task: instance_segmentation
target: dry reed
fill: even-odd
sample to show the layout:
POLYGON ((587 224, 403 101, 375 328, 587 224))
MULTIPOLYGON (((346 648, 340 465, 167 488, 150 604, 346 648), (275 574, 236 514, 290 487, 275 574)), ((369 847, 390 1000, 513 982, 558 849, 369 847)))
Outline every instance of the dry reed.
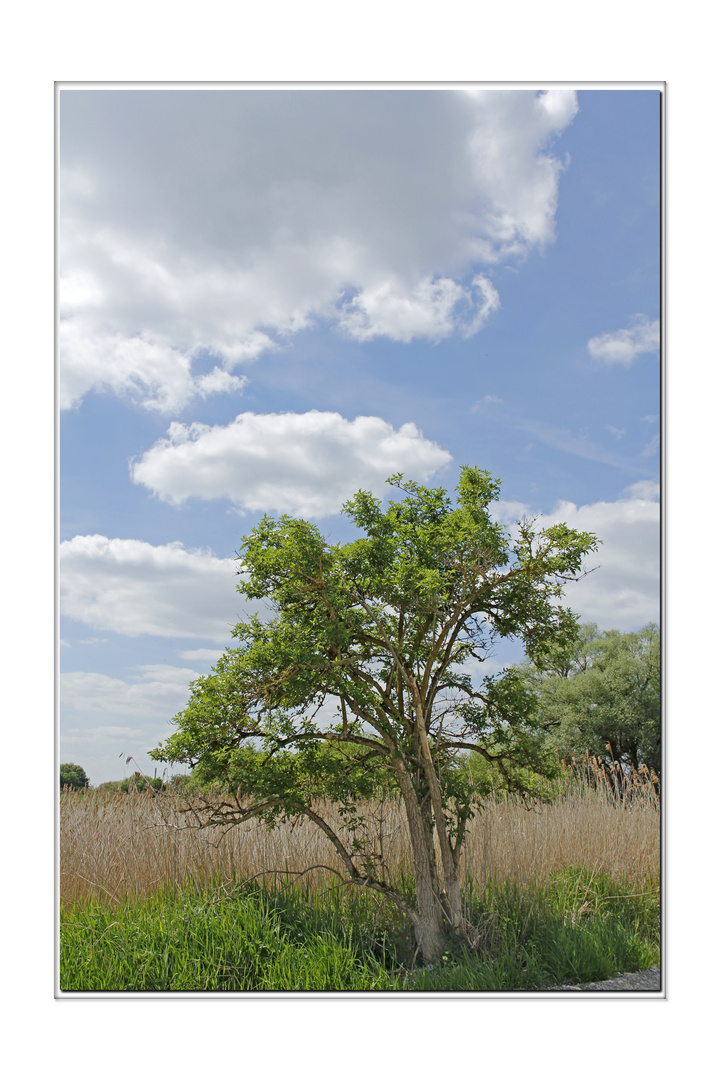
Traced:
MULTIPOLYGON (((342 868, 327 838, 312 823, 284 823, 271 830, 256 821, 225 830, 185 828, 189 819, 180 812, 185 800, 177 796, 154 797, 148 793, 114 794, 64 791, 60 797, 60 890, 63 901, 102 899, 118 902, 125 898, 149 896, 164 887, 182 888, 190 881, 202 887, 221 880, 234 881, 260 876, 268 883, 314 866, 342 868)), ((657 880, 660 863, 660 810, 655 781, 646 774, 628 777, 622 799, 616 797, 612 780, 591 762, 584 777, 569 772, 561 793, 550 803, 527 806, 514 795, 490 798, 468 828, 463 868, 481 889, 489 879, 521 885, 541 881, 567 866, 584 866, 630 880, 639 888, 657 880)), ((406 870, 409 862, 409 841, 401 804, 388 800, 361 807, 368 820, 368 832, 391 873, 406 870)), ((336 879, 326 870, 314 870, 310 879, 323 887, 336 879)), ((343 824, 336 818, 334 823, 341 833, 343 824)), ((325 808, 332 820, 332 807, 325 808)))

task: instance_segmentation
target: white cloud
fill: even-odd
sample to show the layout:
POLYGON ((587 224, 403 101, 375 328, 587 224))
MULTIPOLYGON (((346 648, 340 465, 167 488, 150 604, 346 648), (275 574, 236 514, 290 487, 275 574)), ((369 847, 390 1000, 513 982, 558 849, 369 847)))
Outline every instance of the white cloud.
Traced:
POLYGON ((635 499, 656 502, 660 496, 660 485, 655 481, 647 480, 643 480, 628 486, 621 492, 621 496, 630 499, 635 499))
POLYGON ((335 322, 342 331, 362 340, 383 336, 399 341, 475 334, 500 304, 497 290, 479 269, 518 259, 553 240, 560 163, 549 150, 550 141, 570 123, 578 107, 574 90, 558 88, 541 95, 527 90, 265 90, 227 89, 192 91, 92 89, 60 92, 60 358, 61 407, 77 404, 92 386, 134 395, 152 408, 175 414, 197 394, 241 390, 229 373, 320 318, 335 322), (218 358, 213 377, 195 375, 192 365, 201 349, 218 358))
POLYGON ((62 410, 78 404, 84 395, 92 388, 139 397, 146 408, 164 413, 181 411, 196 395, 205 398, 214 393, 241 393, 247 383, 247 378, 235 376, 216 366, 208 374, 192 375, 192 353, 153 339, 147 331, 130 336, 100 330, 91 335, 81 320, 61 317, 58 332, 58 344, 61 357, 71 358, 68 363, 62 362, 59 384, 59 405, 62 410))
MULTIPOLYGON (((627 632, 659 618, 660 560, 659 549, 660 529, 659 486, 649 481, 641 481, 624 490, 616 502, 601 502, 578 506, 571 502, 561 500, 549 514, 536 515, 536 528, 542 528, 564 521, 569 527, 594 533, 602 542, 597 553, 586 557, 586 568, 596 568, 579 582, 567 585, 564 602, 580 615, 581 621, 598 623, 601 629, 616 628, 627 632)), ((507 525, 525 516, 533 517, 531 508, 518 502, 504 502, 497 505, 497 519, 507 525)))
POLYGON ((424 437, 412 422, 397 429, 378 417, 358 417, 350 422, 337 413, 313 411, 306 413, 263 414, 243 413, 227 426, 171 423, 167 438, 160 440, 131 467, 132 480, 148 487, 163 500, 178 504, 192 496, 206 499, 228 498, 239 508, 252 511, 265 510, 315 517, 338 513, 346 500, 362 487, 381 496, 387 476, 400 471, 421 483, 452 460, 450 453, 424 437))
POLYGON ((500 305, 499 295, 490 281, 484 275, 477 275, 470 288, 465 288, 451 279, 444 277, 433 279, 426 277, 414 285, 414 292, 398 281, 386 280, 371 288, 364 289, 341 309, 339 327, 357 340, 367 340, 380 336, 407 343, 418 337, 425 337, 438 341, 459 330, 464 337, 470 337, 482 327, 490 316, 500 305))
POLYGON ((170 718, 188 702, 190 682, 198 678, 199 673, 190 668, 180 668, 162 664, 142 666, 138 669, 142 674, 129 681, 98 673, 77 671, 62 673, 60 677, 60 691, 61 711, 81 715, 101 716, 106 714, 121 715, 130 719, 144 719, 160 717, 170 718))
POLYGON ((256 608, 236 592, 238 561, 229 558, 221 559, 207 551, 187 550, 179 542, 158 546, 134 539, 112 539, 99 535, 75 537, 60 544, 60 602, 62 614, 99 630, 109 630, 129 636, 147 634, 171 637, 205 638, 222 643, 229 642, 231 628, 243 617, 247 608, 256 608))
POLYGON ((629 365, 641 353, 657 352, 660 344, 660 329, 659 320, 650 321, 644 316, 638 315, 629 327, 593 338, 588 341, 588 351, 593 358, 609 364, 619 363, 629 365))
POLYGON ((222 652, 218 649, 212 649, 198 648, 200 649, 184 650, 179 653, 181 659, 192 661, 201 661, 215 663, 219 658, 222 652))

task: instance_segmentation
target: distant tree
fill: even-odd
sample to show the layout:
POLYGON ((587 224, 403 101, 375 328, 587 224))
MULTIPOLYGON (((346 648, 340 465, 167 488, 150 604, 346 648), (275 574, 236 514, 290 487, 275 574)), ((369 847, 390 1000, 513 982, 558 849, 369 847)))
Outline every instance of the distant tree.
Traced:
POLYGON ((89 787, 89 780, 83 768, 73 763, 64 763, 60 765, 60 776, 59 778, 60 788, 69 787, 75 790, 79 790, 89 787))
POLYGON ((131 791, 144 792, 148 790, 152 790, 156 791, 161 790, 163 786, 163 782, 161 778, 152 778, 137 771, 130 777, 126 778, 119 783, 119 790, 125 793, 131 791))
POLYGON ((552 737, 561 755, 568 757, 588 752, 609 764, 616 760, 626 767, 638 768, 643 764, 660 774, 661 758, 660 641, 658 625, 651 623, 637 632, 625 633, 615 630, 600 632, 595 624, 582 625, 576 644, 568 647, 549 646, 524 670, 538 694, 540 713, 548 721, 557 725, 552 737))
POLYGON ((576 633, 576 616, 558 604, 565 583, 581 575, 583 556, 596 549, 596 537, 558 524, 541 531, 525 520, 513 536, 495 521, 490 506, 499 495, 499 483, 481 470, 465 466, 461 472, 456 505, 443 488, 427 488, 392 476, 390 483, 405 494, 386 509, 369 492, 360 492, 343 508, 361 535, 346 545, 329 545, 311 522, 265 518, 240 547, 245 580, 238 590, 248 598, 266 598, 276 613, 271 623, 255 617, 234 628, 239 647, 225 651, 210 675, 194 681, 189 705, 176 717, 177 732, 149 755, 155 759, 199 766, 207 777, 234 778, 233 796, 205 804, 203 824, 233 824, 256 818, 268 823, 306 818, 322 829, 341 860, 343 883, 374 889, 398 905, 413 923, 419 949, 427 961, 441 956, 449 932, 467 933, 460 889, 460 863, 467 823, 478 808, 481 792, 454 763, 473 750, 489 761, 505 788, 527 791, 528 777, 554 768, 534 695, 513 670, 474 681, 470 670, 483 662, 496 638, 519 637, 531 657, 553 642, 561 646, 576 633), (358 802, 376 793, 390 783, 404 804, 410 838, 415 894, 407 896, 365 834, 358 802), (351 840, 338 833, 324 814, 324 801, 331 801, 344 817, 351 840))
POLYGON ((111 794, 119 792, 120 790, 121 781, 107 781, 98 785, 95 790, 101 793, 111 794))

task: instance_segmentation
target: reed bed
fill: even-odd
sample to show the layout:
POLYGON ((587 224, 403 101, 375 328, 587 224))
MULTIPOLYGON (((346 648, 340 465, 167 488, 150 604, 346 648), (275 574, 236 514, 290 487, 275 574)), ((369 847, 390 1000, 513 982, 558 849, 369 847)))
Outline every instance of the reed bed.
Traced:
MULTIPOLYGON (((312 823, 284 823, 271 830, 259 823, 248 823, 225 830, 191 828, 183 796, 64 791, 60 797, 60 893, 63 903, 97 901, 116 903, 151 897, 168 889, 181 891, 190 884, 199 889, 256 878, 266 884, 281 884, 314 867, 304 879, 309 887, 324 890, 338 881, 328 868, 342 869, 327 838, 312 823)), ((552 802, 527 804, 515 796, 503 795, 488 799, 468 828, 463 870, 476 891, 491 883, 526 886, 538 884, 566 868, 581 866, 631 883, 638 889, 657 885, 660 865, 660 809, 656 779, 642 773, 623 780, 622 798, 617 798, 617 784, 593 764, 584 774, 569 771, 552 802)), ((367 822, 367 834, 391 874, 406 875, 409 864, 409 841, 401 803, 389 799, 361 806, 367 822)), ((335 815, 335 825, 342 834, 342 824, 335 815)), ((333 807, 324 807, 332 821, 333 807)))

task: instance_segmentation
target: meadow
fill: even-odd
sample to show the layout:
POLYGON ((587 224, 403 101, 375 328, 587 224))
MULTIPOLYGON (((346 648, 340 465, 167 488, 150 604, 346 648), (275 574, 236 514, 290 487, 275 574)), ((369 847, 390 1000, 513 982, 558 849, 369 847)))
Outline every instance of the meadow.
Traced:
MULTIPOLYGON (((395 906, 377 894, 340 886, 331 868, 340 869, 329 841, 310 823, 287 823, 270 830, 257 822, 222 830, 191 828, 183 796, 63 791, 60 798, 60 987, 66 991, 488 991, 529 990, 596 980, 660 963, 660 803, 656 785, 646 774, 630 777, 622 800, 604 774, 594 769, 567 773, 549 801, 530 804, 504 793, 488 798, 468 830, 463 866, 466 915, 478 930, 476 947, 451 946, 440 964, 420 966, 412 933, 395 906)), ((390 798, 362 805, 368 831, 395 877, 410 896, 409 845, 401 804, 390 798)))

